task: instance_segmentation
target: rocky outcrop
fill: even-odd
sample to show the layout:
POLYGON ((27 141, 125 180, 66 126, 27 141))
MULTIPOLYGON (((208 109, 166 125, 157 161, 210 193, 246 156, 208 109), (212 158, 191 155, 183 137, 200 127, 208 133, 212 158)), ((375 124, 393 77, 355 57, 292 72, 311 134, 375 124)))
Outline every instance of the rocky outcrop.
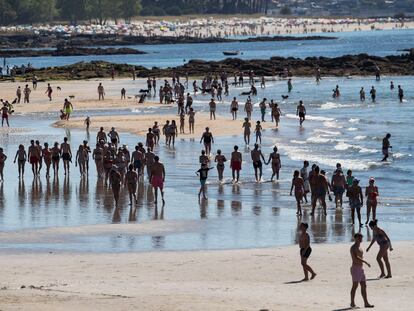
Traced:
POLYGON ((140 54, 146 54, 146 52, 140 51, 135 49, 127 48, 94 48, 72 47, 65 47, 65 48, 37 50, 28 49, 14 50, 0 50, 0 57, 29 57, 52 56, 77 56, 100 55, 117 55, 140 54))
MULTIPOLYGON (((183 77, 187 72, 190 76, 203 76, 210 73, 219 73, 223 71, 230 75, 235 72, 253 70, 257 76, 281 75, 286 67, 293 76, 314 76, 318 66, 323 76, 365 76, 374 75, 378 65, 382 74, 393 75, 414 75, 414 53, 400 55, 381 57, 364 54, 343 56, 334 58, 318 57, 312 57, 304 59, 294 58, 273 57, 267 60, 243 60, 235 58, 230 58, 217 62, 198 60, 192 60, 182 66, 162 69, 155 67, 151 69, 139 66, 134 66, 137 77, 146 77, 150 76, 161 77, 171 77, 173 72, 183 77)), ((110 77, 113 66, 118 77, 131 77, 132 65, 124 64, 112 64, 107 62, 95 61, 86 63, 83 62, 67 66, 27 70, 21 78, 30 78, 34 72, 40 79, 85 79, 110 77)))
POLYGON ((52 34, 44 35, 24 34, 14 35, 0 35, 0 49, 43 48, 54 48, 60 46, 116 46, 160 44, 177 44, 200 43, 216 43, 239 42, 277 41, 328 40, 336 39, 335 37, 319 36, 286 36, 264 37, 255 37, 244 39, 233 39, 214 37, 203 38, 184 36, 177 37, 167 36, 124 36, 103 34, 95 35, 85 35, 67 36, 52 34))

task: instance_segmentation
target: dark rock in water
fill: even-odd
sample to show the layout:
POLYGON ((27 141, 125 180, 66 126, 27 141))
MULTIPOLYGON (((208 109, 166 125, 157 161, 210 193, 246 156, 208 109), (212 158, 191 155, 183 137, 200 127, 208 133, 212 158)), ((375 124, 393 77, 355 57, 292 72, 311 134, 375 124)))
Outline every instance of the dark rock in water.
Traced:
POLYGON ((146 54, 146 52, 140 51, 135 49, 127 48, 94 48, 72 47, 60 47, 54 50, 49 49, 41 50, 24 49, 18 50, 0 50, 0 57, 29 57, 52 56, 76 56, 99 55, 113 55, 142 54, 146 54))
POLYGON ((135 68, 137 77, 171 77, 174 72, 183 77, 186 73, 190 76, 204 76, 208 74, 226 72, 229 76, 236 72, 253 70, 256 76, 269 76, 282 75, 286 67, 292 76, 314 76, 318 67, 323 76, 363 76, 374 75, 378 65, 382 74, 393 75, 414 75, 414 58, 412 53, 406 54, 381 57, 364 54, 356 55, 347 55, 333 58, 319 57, 310 57, 306 59, 275 57, 265 60, 243 60, 236 58, 230 58, 220 61, 215 61, 192 60, 181 66, 163 69, 154 67, 150 69, 144 67, 125 64, 113 64, 101 61, 83 62, 61 67, 34 69, 26 69, 24 74, 17 71, 17 78, 29 79, 34 72, 39 79, 79 79, 106 78, 111 76, 112 66, 115 70, 118 77, 131 77, 132 68, 135 68))

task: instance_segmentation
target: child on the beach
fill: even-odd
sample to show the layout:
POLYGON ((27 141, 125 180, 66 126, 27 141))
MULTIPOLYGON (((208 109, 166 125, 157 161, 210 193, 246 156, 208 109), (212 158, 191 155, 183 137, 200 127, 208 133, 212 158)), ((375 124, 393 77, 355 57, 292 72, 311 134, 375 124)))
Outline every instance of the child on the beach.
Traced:
POLYGON ((260 144, 262 143, 261 137, 261 133, 262 129, 261 122, 259 121, 257 121, 255 130, 256 138, 256 144, 257 144, 259 140, 260 144))
POLYGON ((205 186, 208 176, 208 171, 214 168, 209 168, 206 163, 202 163, 201 166, 201 167, 196 173, 200 178, 200 189, 198 194, 199 200, 200 202, 200 197, 202 193, 203 195, 203 199, 205 199, 206 201, 207 198, 205 194, 205 186))

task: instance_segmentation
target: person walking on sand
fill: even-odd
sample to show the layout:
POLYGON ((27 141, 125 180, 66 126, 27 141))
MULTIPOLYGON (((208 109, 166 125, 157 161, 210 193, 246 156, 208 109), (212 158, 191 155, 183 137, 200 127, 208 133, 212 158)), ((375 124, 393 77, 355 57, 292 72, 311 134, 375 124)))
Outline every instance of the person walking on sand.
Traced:
POLYGON ((129 164, 127 174, 126 172, 125 179, 125 185, 128 189, 130 205, 134 204, 133 203, 133 202, 137 203, 137 199, 136 195, 137 189, 138 179, 138 175, 134 168, 133 164, 129 164))
POLYGON ((215 158, 215 162, 217 163, 217 170, 220 183, 221 182, 223 181, 223 174, 225 166, 225 162, 228 160, 226 158, 223 154, 222 156, 222 152, 219 148, 219 150, 217 150, 217 154, 215 158))
POLYGON ((190 108, 189 111, 188 116, 189 130, 190 134, 193 133, 194 135, 195 116, 195 114, 196 114, 193 108, 190 108))
POLYGON ((164 191, 163 191, 166 173, 165 174, 165 169, 164 165, 160 162, 159 163, 159 158, 160 157, 156 156, 154 158, 154 162, 151 167, 151 174, 150 178, 151 184, 154 189, 154 193, 155 199, 154 203, 157 204, 158 200, 158 188, 160 191, 163 205, 165 203, 164 198, 164 191))
POLYGON ((351 210, 352 225, 356 224, 355 223, 355 211, 356 211, 359 223, 359 226, 362 227, 361 214, 361 208, 363 205, 363 198, 362 189, 359 185, 359 180, 355 178, 354 178, 350 187, 348 187, 347 195, 349 199, 349 203, 351 210))
POLYGON ((127 89, 123 88, 121 90, 121 100, 124 99, 126 99, 126 90, 127 89))
POLYGON ((256 144, 255 143, 254 148, 251 152, 251 157, 253 164, 255 175, 256 182, 260 182, 262 178, 263 166, 263 164, 261 160, 266 163, 266 161, 260 149, 258 144, 256 144), (259 171, 259 175, 258 173, 259 171))
POLYGON ((250 142, 251 128, 251 123, 250 123, 248 118, 246 116, 245 121, 242 126, 242 127, 244 130, 244 139, 246 146, 249 146, 250 142))
POLYGON ((361 286, 361 294, 363 298, 365 308, 371 308, 375 307, 368 302, 366 286, 366 278, 365 273, 363 268, 363 264, 365 264, 369 267, 371 267, 370 264, 363 259, 363 251, 361 247, 362 239, 363 239, 363 235, 357 232, 354 236, 354 244, 350 247, 350 252, 352 260, 352 265, 350 270, 352 278, 352 282, 353 282, 350 295, 351 297, 351 305, 350 303, 351 308, 356 308, 355 297, 356 291, 359 285, 361 286))
POLYGON ((14 160, 14 162, 15 164, 17 159, 18 163, 18 176, 19 178, 23 178, 24 176, 25 168, 25 164, 26 162, 28 157, 24 147, 22 144, 20 144, 17 151, 14 160))
POLYGON ((24 97, 24 103, 30 103, 30 96, 31 90, 28 85, 29 84, 26 84, 24 90, 23 89, 24 97))
POLYGON ((214 139, 212 134, 209 129, 209 127, 206 127, 205 131, 202 136, 200 140, 200 143, 204 143, 205 149, 206 154, 209 156, 211 151, 211 146, 213 142, 214 144, 214 139))
POLYGON ((377 220, 373 220, 369 222, 369 226, 373 232, 373 238, 369 246, 366 251, 367 253, 376 241, 380 248, 380 249, 377 255, 377 261, 379 265, 381 272, 380 278, 392 278, 391 267, 388 256, 388 250, 393 251, 391 241, 389 237, 384 230, 377 226, 377 220), (387 270, 387 274, 385 276, 384 265, 382 261, 383 259, 387 270))
POLYGON ((232 115, 232 119, 235 120, 237 119, 237 112, 239 108, 238 101, 237 103, 236 97, 234 97, 232 102, 231 103, 230 107, 230 111, 232 115))
POLYGON ((10 127, 9 122, 9 109, 6 101, 3 105, 2 109, 1 107, 2 123, 2 128, 4 125, 4 121, 6 121, 7 126, 10 127))
POLYGON ((104 100, 105 93, 104 88, 102 84, 103 83, 99 83, 97 90, 98 92, 98 100, 104 100))
POLYGON ((65 119, 68 120, 69 120, 71 114, 73 110, 73 106, 72 103, 65 98, 63 107, 63 111, 65 114, 65 119))
POLYGON ((302 125, 305 120, 306 114, 306 109, 304 105, 302 99, 301 101, 300 99, 299 104, 297 107, 296 115, 300 117, 299 118, 300 126, 303 126, 302 125))
POLYGON ((207 181, 208 175, 208 171, 214 168, 209 168, 206 163, 202 163, 201 166, 201 167, 196 173, 200 178, 200 189, 198 195, 199 201, 200 203, 201 198, 201 194, 203 195, 203 199, 206 200, 207 200, 206 193, 205 195, 206 186, 205 186, 207 181))
POLYGON ((375 184, 375 179, 371 177, 369 180, 369 184, 366 188, 365 193, 366 198, 367 214, 367 219, 365 225, 366 223, 367 225, 370 220, 370 215, 372 209, 372 220, 376 220, 376 210, 378 202, 377 198, 379 195, 378 187, 375 184))
POLYGON ((389 133, 388 132, 384 138, 383 137, 382 146, 382 151, 384 158, 383 156, 382 162, 386 162, 389 156, 389 151, 390 147, 392 150, 392 147, 390 143, 391 134, 389 133))
POLYGON ((44 93, 47 94, 47 95, 49 99, 49 101, 52 101, 52 96, 53 90, 50 84, 51 83, 48 83, 46 92, 44 93))
POLYGON ((209 103, 210 115, 210 120, 213 120, 213 117, 215 121, 216 119, 215 113, 216 109, 216 101, 215 103, 214 99, 213 97, 209 103))
POLYGON ((239 149, 237 145, 235 147, 234 145, 234 150, 231 155, 231 162, 230 166, 232 170, 232 174, 233 182, 239 182, 240 174, 240 172, 242 168, 242 154, 237 150, 239 149))
MULTIPOLYGON (((311 280, 313 280, 316 276, 317 275, 313 270, 307 263, 308 260, 312 252, 312 249, 310 245, 310 237, 308 233, 307 234, 308 224, 306 223, 301 223, 299 229, 300 229, 299 244, 300 250, 301 264, 303 268, 304 275, 304 279, 301 281, 309 281, 309 273, 311 273, 310 281, 311 280)), ((295 171, 298 172, 299 174, 299 171, 295 171)))
POLYGON ((266 166, 267 164, 268 166, 271 161, 272 167, 272 171, 271 182, 272 180, 273 182, 275 175, 278 181, 279 179, 279 174, 281 167, 281 163, 280 154, 278 153, 278 149, 276 146, 273 148, 273 152, 269 155, 268 163, 267 161, 266 166))
POLYGON ((295 192, 295 196, 297 204, 297 211, 296 215, 301 216, 302 214, 301 202, 303 198, 305 192, 304 189, 304 182, 302 178, 301 176, 300 178, 300 173, 297 169, 296 171, 295 169, 291 185, 290 194, 291 197, 294 188, 295 192))
POLYGON ((16 91, 17 104, 20 104, 21 101, 22 91, 20 86, 19 85, 16 91))

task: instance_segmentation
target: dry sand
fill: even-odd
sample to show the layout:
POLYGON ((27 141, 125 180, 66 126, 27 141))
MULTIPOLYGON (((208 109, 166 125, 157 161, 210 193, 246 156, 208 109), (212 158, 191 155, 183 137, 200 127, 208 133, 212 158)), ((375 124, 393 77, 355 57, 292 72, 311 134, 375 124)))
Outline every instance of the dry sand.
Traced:
MULTIPOLYGON (((115 254, 38 253, 6 254, 0 255, 2 269, 0 299, 0 310, 208 310, 348 310, 351 280, 349 273, 350 261, 349 250, 350 244, 340 245, 314 245, 314 251, 309 262, 318 274, 315 280, 305 283, 297 283, 303 277, 299 261, 297 246, 248 250, 130 253, 115 254)), ((391 257, 394 278, 387 280, 377 280, 379 269, 375 261, 377 247, 365 256, 373 265, 371 269, 367 269, 369 301, 376 306, 375 310, 412 310, 414 306, 412 299, 414 284, 414 272, 411 263, 414 253, 414 242, 395 242, 391 257)), ((362 300, 358 291, 357 304, 362 306, 362 300)))

